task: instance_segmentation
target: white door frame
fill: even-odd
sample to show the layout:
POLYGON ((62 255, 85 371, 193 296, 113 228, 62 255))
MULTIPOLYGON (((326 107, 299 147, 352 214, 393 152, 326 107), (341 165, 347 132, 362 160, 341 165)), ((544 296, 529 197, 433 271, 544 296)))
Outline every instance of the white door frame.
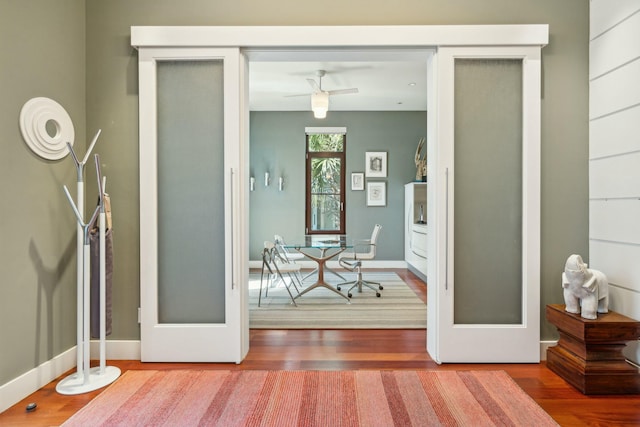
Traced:
MULTIPOLYGON (((261 49, 299 50, 320 49, 338 52, 351 49, 387 49, 391 51, 406 49, 439 49, 456 46, 528 46, 539 49, 548 43, 548 25, 456 25, 412 26, 299 26, 273 27, 261 26, 245 27, 227 26, 223 27, 147 26, 131 26, 131 45, 138 48, 151 47, 236 47, 257 51, 261 49)), ((435 161, 442 123, 435 102, 441 77, 436 54, 428 59, 430 98, 428 120, 428 139, 436 143, 429 144, 428 151, 430 192, 428 206, 429 218, 436 218, 428 224, 428 249, 430 253, 443 253, 444 236, 441 225, 445 223, 444 211, 445 193, 440 175, 442 166, 435 161)), ((429 293, 428 304, 428 333, 427 349, 437 362, 441 362, 438 319, 440 305, 446 302, 429 293)), ((439 257, 430 256, 429 261, 429 282, 443 284, 446 274, 439 257)), ((244 93, 240 102, 240 109, 246 117, 241 118, 240 146, 248 147, 248 95, 244 93)), ((248 205, 245 185, 241 184, 240 209, 241 217, 247 216, 248 205)), ((237 271, 248 271, 248 248, 241 248, 245 256, 236 260, 237 271)), ((248 182, 248 151, 240 165, 241 182, 248 182)), ((248 316, 242 319, 242 333, 248 336, 248 316)), ((435 292, 436 286, 428 286, 429 292, 435 292)), ((242 295, 242 304, 246 304, 246 295, 242 295)), ((248 239, 243 238, 242 243, 248 245, 248 239)), ((241 67, 241 73, 246 73, 246 68, 241 67)))

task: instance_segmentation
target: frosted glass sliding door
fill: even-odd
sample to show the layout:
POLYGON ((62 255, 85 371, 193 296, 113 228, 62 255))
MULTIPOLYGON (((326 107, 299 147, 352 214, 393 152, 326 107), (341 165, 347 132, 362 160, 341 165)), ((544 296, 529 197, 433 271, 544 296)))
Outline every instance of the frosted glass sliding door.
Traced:
POLYGON ((455 176, 454 221, 455 225, 454 242, 454 324, 522 324, 522 187, 522 59, 455 59, 455 132, 454 150, 455 176))
POLYGON ((225 239, 224 196, 224 134, 223 89, 223 60, 203 61, 166 61, 158 62, 158 234, 158 315, 160 323, 225 323, 225 239))
POLYGON ((242 326, 244 289, 241 285, 246 279, 246 270, 238 253, 245 250, 238 237, 246 222, 239 205, 243 197, 240 190, 241 170, 240 130, 240 58, 238 49, 172 49, 148 48, 139 52, 140 84, 140 185, 141 357, 143 361, 192 362, 240 362, 244 356, 242 326))
POLYGON ((540 52, 538 47, 442 48, 438 54, 438 73, 442 80, 439 95, 439 140, 436 182, 429 187, 440 192, 434 196, 438 213, 444 221, 435 225, 437 261, 432 286, 438 301, 438 323, 430 350, 439 362, 538 362, 540 357, 540 290, 539 275, 540 215, 540 52))

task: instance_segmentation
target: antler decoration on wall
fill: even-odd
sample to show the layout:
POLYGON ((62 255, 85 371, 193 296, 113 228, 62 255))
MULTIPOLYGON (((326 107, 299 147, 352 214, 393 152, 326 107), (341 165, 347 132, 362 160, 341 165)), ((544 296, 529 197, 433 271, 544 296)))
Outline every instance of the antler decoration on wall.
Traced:
POLYGON ((415 155, 416 175, 416 181, 422 181, 424 176, 426 177, 427 154, 425 152, 424 156, 420 156, 425 143, 425 139, 424 137, 419 140, 415 155))

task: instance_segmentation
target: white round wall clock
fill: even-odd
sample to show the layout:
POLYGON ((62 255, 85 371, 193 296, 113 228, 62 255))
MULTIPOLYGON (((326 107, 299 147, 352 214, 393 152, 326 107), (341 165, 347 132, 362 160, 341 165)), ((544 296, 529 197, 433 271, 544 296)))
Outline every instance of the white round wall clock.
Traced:
POLYGON ((66 156, 69 152, 67 142, 73 145, 74 141, 74 128, 70 117, 64 108, 54 100, 44 97, 36 97, 26 102, 22 108, 20 115, 20 126, 23 138, 31 150, 39 156, 48 160, 57 160, 66 156))

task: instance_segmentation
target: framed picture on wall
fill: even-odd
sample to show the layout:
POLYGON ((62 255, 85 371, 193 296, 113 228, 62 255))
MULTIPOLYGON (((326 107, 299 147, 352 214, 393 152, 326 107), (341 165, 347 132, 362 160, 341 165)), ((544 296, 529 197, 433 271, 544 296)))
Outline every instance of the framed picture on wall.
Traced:
POLYGON ((387 152, 366 152, 365 157, 365 169, 367 177, 376 178, 387 178, 387 152))
POLYGON ((360 190, 364 190, 364 173, 362 172, 355 172, 351 174, 351 190, 354 191, 360 190))
POLYGON ((367 206, 386 206, 386 182, 367 182, 367 206))

